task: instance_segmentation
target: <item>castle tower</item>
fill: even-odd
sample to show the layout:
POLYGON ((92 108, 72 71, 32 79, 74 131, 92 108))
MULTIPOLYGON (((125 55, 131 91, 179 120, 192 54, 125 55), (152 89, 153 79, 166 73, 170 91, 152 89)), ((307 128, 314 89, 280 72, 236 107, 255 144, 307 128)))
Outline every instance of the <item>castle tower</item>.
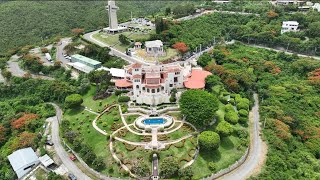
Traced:
POLYGON ((109 0, 108 2, 107 11, 108 9, 109 21, 109 28, 112 29, 118 29, 117 11, 119 8, 115 5, 115 1, 113 0, 109 0))

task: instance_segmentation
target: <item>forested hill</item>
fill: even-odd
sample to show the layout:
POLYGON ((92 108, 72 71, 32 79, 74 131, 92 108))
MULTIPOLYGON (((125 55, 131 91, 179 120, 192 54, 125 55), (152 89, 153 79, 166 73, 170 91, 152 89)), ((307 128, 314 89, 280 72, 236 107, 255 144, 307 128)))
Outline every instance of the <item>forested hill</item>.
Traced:
MULTIPOLYGON (((68 35, 68 34, 72 28, 84 28, 86 31, 95 29, 107 26, 107 13, 104 7, 107 5, 107 1, 44 1, 40 2, 34 1, 12 1, 8 2, 0 3, 0 53, 3 53, 15 47, 20 47, 25 45, 37 43, 42 41, 42 38, 51 38, 57 35, 68 35)), ((131 11, 134 17, 141 16, 152 15, 168 6, 179 4, 182 2, 156 1, 152 1, 152 3, 146 3, 146 1, 126 1, 117 1, 117 5, 120 9, 118 13, 118 17, 119 21, 129 20, 131 11)))

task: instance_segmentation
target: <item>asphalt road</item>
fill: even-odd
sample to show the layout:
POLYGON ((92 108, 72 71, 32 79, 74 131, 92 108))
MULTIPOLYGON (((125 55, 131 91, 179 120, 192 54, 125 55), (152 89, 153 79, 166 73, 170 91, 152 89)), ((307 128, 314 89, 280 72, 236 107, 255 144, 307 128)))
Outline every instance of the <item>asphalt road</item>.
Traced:
POLYGON ((89 180, 92 178, 90 178, 85 174, 76 166, 74 162, 69 159, 69 155, 64 148, 61 143, 61 141, 59 135, 59 123, 61 122, 62 116, 62 111, 58 105, 51 103, 55 108, 56 110, 56 116, 51 119, 53 119, 52 122, 52 142, 54 143, 54 147, 55 151, 61 160, 62 162, 69 171, 77 177, 77 179, 82 180, 89 180))
POLYGON ((58 44, 57 46, 56 59, 61 61, 62 62, 62 66, 65 67, 66 67, 66 64, 70 62, 70 61, 63 56, 63 51, 64 47, 70 43, 71 43, 71 38, 62 38, 58 44))
POLYGON ((255 169, 259 166, 260 158, 264 155, 263 152, 263 143, 260 135, 259 134, 260 130, 259 121, 260 117, 259 110, 259 104, 258 95, 254 94, 255 105, 252 109, 253 116, 252 133, 252 137, 250 140, 250 150, 247 158, 245 162, 240 166, 236 169, 225 175, 219 178, 219 179, 228 180, 240 180, 245 179, 249 177, 253 174, 255 169))
MULTIPOLYGON (((10 71, 11 72, 13 76, 22 77, 27 73, 27 72, 20 68, 18 60, 19 57, 17 55, 13 55, 7 63, 8 65, 8 71, 10 71)), ((32 78, 37 78, 49 80, 54 80, 54 78, 48 77, 47 76, 31 74, 32 78)))
POLYGON ((85 33, 83 37, 87 40, 102 47, 109 47, 110 49, 110 54, 116 56, 125 60, 130 63, 139 63, 149 65, 153 63, 148 63, 146 62, 133 57, 129 56, 126 54, 118 50, 103 42, 99 41, 92 37, 92 36, 100 31, 101 30, 96 30, 98 31, 94 31, 86 34, 85 33))

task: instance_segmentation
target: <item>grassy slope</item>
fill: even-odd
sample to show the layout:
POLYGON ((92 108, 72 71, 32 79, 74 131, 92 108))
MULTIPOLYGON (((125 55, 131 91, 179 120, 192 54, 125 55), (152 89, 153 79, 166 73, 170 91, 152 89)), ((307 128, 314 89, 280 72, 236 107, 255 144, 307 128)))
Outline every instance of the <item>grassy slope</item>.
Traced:
MULTIPOLYGON (((106 1, 47 1, 43 2, 31 1, 11 1, 9 2, 0 3, 0 53, 6 52, 7 50, 29 44, 40 43, 42 38, 50 38, 59 35, 69 35, 71 29, 79 27, 87 30, 91 30, 107 26, 107 13, 105 9, 106 1)), ((130 18, 131 11, 134 17, 152 15, 164 9, 168 6, 174 6, 182 2, 154 1, 151 3, 147 3, 144 1, 116 1, 120 9, 118 15, 119 21, 124 21, 130 18)))

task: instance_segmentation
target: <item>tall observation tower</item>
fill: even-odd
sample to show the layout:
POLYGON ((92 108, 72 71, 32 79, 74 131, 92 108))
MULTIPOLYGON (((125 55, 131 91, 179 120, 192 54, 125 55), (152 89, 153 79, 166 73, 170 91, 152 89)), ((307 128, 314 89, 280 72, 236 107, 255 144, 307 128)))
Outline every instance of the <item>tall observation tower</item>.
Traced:
POLYGON ((118 24, 117 15, 117 11, 119 8, 115 5, 115 1, 113 0, 109 0, 108 3, 107 7, 106 5, 106 10, 108 11, 109 19, 109 27, 104 29, 106 31, 110 33, 115 33, 119 32, 124 31, 128 28, 124 26, 119 26, 118 24))

